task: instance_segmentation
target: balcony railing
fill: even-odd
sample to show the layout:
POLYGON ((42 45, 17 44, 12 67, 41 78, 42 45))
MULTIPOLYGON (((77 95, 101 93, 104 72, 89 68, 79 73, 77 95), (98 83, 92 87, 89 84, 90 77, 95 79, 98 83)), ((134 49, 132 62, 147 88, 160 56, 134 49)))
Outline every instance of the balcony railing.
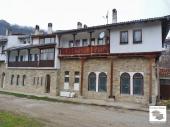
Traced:
POLYGON ((41 60, 39 61, 29 61, 15 62, 8 62, 8 67, 54 67, 54 60, 41 60))
POLYGON ((106 45, 95 45, 91 46, 79 47, 63 48, 60 48, 59 51, 59 56, 78 56, 93 55, 99 55, 108 54, 110 50, 110 46, 108 44, 106 45))

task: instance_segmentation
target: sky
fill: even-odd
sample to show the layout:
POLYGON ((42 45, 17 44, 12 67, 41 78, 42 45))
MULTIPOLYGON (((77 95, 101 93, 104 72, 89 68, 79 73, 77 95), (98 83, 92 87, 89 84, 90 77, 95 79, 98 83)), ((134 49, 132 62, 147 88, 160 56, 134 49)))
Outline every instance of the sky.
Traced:
POLYGON ((117 14, 118 22, 122 21, 126 21, 146 18, 153 17, 157 17, 161 16, 170 15, 170 0, 0 0, 0 18, 5 20, 12 24, 18 24, 24 26, 30 26, 34 27, 37 23, 41 29, 47 29, 47 25, 49 22, 53 23, 53 30, 57 30, 72 29, 76 28, 77 22, 79 21, 88 26, 94 26, 99 25, 106 24, 106 19, 102 17, 106 15, 108 10, 109 14, 109 23, 111 23, 112 15, 112 9, 117 9, 117 14))

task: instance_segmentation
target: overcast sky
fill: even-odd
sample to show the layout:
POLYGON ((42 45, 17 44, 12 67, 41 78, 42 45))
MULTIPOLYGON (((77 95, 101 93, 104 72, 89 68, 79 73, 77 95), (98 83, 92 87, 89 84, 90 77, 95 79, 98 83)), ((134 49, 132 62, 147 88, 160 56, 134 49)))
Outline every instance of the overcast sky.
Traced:
POLYGON ((106 20, 103 18, 109 10, 109 23, 111 23, 111 13, 113 8, 116 8, 118 13, 118 21, 124 21, 144 18, 153 17, 157 17, 166 15, 170 15, 170 0, 0 0, 0 19, 4 19, 13 24, 17 24, 27 26, 33 26, 33 27, 37 24, 43 29, 47 29, 48 22, 53 22, 53 30, 65 29, 69 29, 76 28, 77 20, 88 26, 100 25, 106 23, 106 20))

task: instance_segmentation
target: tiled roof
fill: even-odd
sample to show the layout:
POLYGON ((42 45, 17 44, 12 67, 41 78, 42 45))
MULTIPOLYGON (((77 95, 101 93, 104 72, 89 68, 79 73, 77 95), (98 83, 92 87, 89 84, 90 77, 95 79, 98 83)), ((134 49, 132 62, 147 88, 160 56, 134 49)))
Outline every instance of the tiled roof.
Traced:
POLYGON ((160 70, 159 68, 159 73, 160 77, 170 77, 170 68, 166 69, 165 68, 161 68, 160 70))

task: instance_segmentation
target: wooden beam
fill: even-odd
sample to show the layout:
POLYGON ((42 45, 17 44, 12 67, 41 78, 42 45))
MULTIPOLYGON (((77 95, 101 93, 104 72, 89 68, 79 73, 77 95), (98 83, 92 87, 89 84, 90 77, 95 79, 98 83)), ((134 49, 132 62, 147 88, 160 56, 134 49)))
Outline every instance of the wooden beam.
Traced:
POLYGON ((111 56, 110 65, 110 93, 109 98, 113 98, 113 58, 111 56))
POLYGON ((84 69, 84 64, 85 58, 81 58, 81 78, 80 91, 80 96, 83 96, 83 83, 84 69))
POLYGON ((150 58, 149 61, 149 103, 152 103, 152 58, 150 58))

